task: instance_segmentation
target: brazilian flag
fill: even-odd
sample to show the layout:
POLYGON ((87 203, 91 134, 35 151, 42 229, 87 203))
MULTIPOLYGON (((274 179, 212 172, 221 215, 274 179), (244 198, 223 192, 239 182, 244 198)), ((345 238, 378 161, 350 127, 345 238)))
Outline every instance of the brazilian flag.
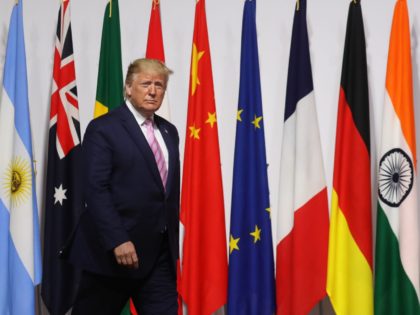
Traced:
MULTIPOLYGON (((103 23, 100 56, 99 63, 97 87, 94 114, 95 118, 100 116, 121 105, 124 101, 123 92, 123 82, 122 63, 121 50, 120 27, 118 0, 110 0, 106 7, 103 23)), ((128 301, 120 315, 131 315, 130 304, 128 301)))
POLYGON ((118 0, 110 0, 106 7, 103 24, 100 55, 98 75, 96 98, 94 113, 95 118, 100 116, 121 105, 124 101, 123 94, 123 78, 122 69, 121 46, 118 0))

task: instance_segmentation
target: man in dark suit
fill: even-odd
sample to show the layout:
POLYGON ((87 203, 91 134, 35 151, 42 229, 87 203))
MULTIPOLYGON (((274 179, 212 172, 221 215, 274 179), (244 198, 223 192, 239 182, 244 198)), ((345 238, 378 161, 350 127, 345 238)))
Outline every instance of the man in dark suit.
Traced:
POLYGON ((90 122, 87 128, 82 145, 84 163, 86 210, 82 216, 69 249, 69 260, 83 269, 82 279, 72 314, 119 314, 130 296, 141 315, 156 314, 177 314, 176 263, 178 256, 180 172, 179 151, 179 139, 176 127, 155 113, 161 105, 171 71, 160 61, 149 59, 137 59, 128 68, 125 83, 126 102, 117 109, 90 122))

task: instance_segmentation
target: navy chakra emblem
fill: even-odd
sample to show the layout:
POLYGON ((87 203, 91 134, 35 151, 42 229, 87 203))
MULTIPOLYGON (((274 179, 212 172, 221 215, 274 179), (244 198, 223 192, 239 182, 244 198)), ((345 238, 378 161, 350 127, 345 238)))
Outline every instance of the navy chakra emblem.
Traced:
POLYGON ((413 164, 409 156, 402 150, 398 148, 395 148, 384 154, 380 161, 378 178, 379 182, 378 189, 380 199, 389 206, 394 207, 398 207, 410 193, 413 185, 413 164))

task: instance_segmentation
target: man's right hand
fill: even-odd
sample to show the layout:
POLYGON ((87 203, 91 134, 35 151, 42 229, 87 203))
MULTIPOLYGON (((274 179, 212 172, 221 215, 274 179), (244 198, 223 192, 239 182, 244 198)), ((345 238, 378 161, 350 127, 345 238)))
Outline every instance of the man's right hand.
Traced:
POLYGON ((134 244, 130 241, 123 243, 118 246, 114 248, 114 254, 118 264, 127 267, 127 268, 138 269, 139 265, 139 263, 136 251, 134 244))

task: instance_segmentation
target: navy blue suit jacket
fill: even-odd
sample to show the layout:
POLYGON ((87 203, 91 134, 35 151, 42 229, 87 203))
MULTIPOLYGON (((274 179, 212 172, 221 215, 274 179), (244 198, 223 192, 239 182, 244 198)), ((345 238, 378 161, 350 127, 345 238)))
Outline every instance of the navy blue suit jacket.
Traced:
POLYGON ((82 145, 84 170, 86 210, 81 217, 68 250, 69 260, 84 270, 106 275, 144 277, 152 268, 159 253, 164 236, 161 231, 167 228, 169 243, 174 270, 179 250, 179 204, 180 182, 179 137, 176 127, 158 115, 154 115, 154 120, 162 135, 169 153, 169 163, 167 183, 164 189, 154 156, 145 137, 133 115, 125 103, 122 106, 105 115, 91 121, 87 128, 82 145), (133 241, 139 260, 139 269, 134 270, 118 265, 112 249, 127 241, 133 241))

